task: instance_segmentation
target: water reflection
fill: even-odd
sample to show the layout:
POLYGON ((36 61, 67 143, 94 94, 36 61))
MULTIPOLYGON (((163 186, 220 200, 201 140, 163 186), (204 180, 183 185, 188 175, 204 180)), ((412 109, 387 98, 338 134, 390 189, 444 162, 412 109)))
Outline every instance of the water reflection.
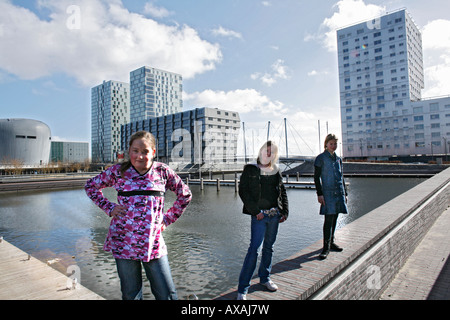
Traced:
MULTIPOLYGON (((0 233, 5 239, 23 250, 44 261, 57 258, 59 260, 52 266, 64 273, 69 265, 77 264, 82 272, 80 283, 108 299, 121 299, 120 286, 116 271, 115 263, 110 253, 104 252, 102 248, 108 229, 110 218, 94 205, 81 188, 46 192, 42 191, 0 194, 0 233)), ((183 216, 178 221, 167 228, 164 235, 169 251, 169 259, 175 284, 180 298, 184 299, 191 294, 195 294, 201 299, 210 299, 236 285, 242 263, 245 256, 250 236, 250 217, 242 213, 242 203, 232 187, 224 187, 218 192, 215 187, 206 187, 202 191, 198 186, 192 185, 193 200, 183 216)), ((290 206, 290 215, 288 220, 281 224, 274 250, 274 263, 288 257, 321 238, 323 218, 318 214, 319 207, 315 190, 301 190, 287 189, 290 206)), ((341 217, 338 222, 340 227, 352 221, 424 180, 417 178, 400 179, 396 178, 356 178, 346 180, 350 183, 349 214, 341 217)), ((145 281, 144 298, 153 299, 148 283, 145 281)), ((112 189, 105 189, 105 195, 114 201, 116 196, 112 189)), ((167 194, 167 208, 172 204, 175 198, 172 192, 167 194)))

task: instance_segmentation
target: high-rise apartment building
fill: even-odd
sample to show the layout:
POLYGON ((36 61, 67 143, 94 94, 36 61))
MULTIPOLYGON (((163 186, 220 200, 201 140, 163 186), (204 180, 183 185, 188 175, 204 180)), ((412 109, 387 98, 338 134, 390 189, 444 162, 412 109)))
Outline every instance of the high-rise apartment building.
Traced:
POLYGON ((122 151, 121 144, 121 126, 129 122, 130 118, 130 97, 129 93, 130 87, 128 83, 113 81, 105 81, 101 84, 91 89, 91 153, 92 161, 106 163, 116 161, 118 152, 122 151))
POLYGON ((424 74, 422 50, 422 40, 420 31, 406 10, 403 9, 368 21, 337 30, 339 76, 343 153, 344 158, 385 159, 394 156, 447 153, 446 139, 450 137, 450 97, 422 100, 421 91, 424 87, 424 74))
POLYGON ((130 72, 130 121, 132 122, 166 115, 181 112, 183 107, 182 100, 182 76, 178 74, 157 69, 145 66, 130 72))

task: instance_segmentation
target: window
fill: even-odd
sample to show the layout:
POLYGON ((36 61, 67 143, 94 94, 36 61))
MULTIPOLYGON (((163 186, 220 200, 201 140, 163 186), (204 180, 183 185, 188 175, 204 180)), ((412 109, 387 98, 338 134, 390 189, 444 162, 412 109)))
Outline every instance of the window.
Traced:
POLYGON ((415 147, 422 148, 420 147, 425 147, 425 143, 423 142, 415 142, 415 147))
POLYGON ((414 107, 413 109, 413 113, 416 114, 423 113, 423 107, 414 107))
POLYGON ((439 104, 437 103, 430 103, 430 112, 434 112, 439 111, 439 104))
POLYGON ((441 134, 440 136, 440 132, 432 132, 431 134, 432 138, 440 138, 441 134))

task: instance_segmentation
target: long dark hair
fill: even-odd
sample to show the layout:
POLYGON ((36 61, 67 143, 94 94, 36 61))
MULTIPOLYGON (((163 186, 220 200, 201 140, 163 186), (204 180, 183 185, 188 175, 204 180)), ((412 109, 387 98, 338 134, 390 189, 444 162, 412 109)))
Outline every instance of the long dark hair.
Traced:
MULTIPOLYGON (((156 140, 154 136, 149 132, 145 131, 139 131, 135 133, 130 137, 130 138, 128 150, 128 154, 129 154, 129 149, 134 141, 138 139, 143 139, 147 141, 150 145, 152 148, 156 148, 156 140)), ((120 173, 123 179, 123 175, 127 169, 128 170, 131 166, 131 162, 128 155, 128 159, 121 164, 120 171, 120 173)))

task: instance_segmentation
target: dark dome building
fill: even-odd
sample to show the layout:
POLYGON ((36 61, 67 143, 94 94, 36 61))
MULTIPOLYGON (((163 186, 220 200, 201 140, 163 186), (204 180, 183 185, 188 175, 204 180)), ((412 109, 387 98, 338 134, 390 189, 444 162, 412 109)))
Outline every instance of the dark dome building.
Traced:
POLYGON ((0 119, 0 164, 4 165, 8 165, 19 161, 24 166, 37 166, 47 164, 49 160, 51 144, 51 132, 49 127, 44 123, 40 121, 28 119, 0 119))

